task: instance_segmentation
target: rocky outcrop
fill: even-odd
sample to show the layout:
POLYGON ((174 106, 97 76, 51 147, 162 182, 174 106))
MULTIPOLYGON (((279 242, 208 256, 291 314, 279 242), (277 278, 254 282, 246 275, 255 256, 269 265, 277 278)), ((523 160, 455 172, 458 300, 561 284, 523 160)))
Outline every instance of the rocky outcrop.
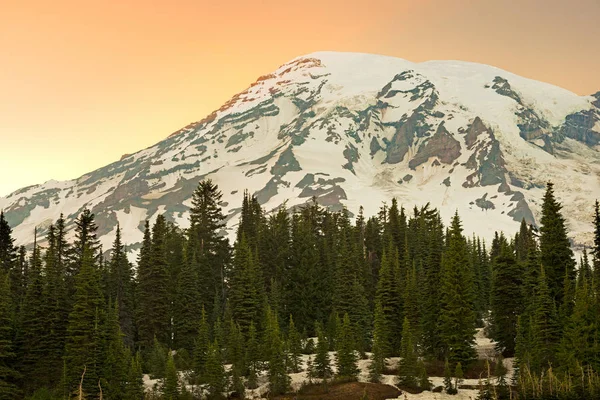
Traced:
POLYGON ((414 170, 418 166, 424 163, 431 157, 436 157, 441 163, 452 164, 461 154, 461 148, 460 144, 446 129, 442 122, 438 127, 438 128, 435 134, 420 147, 417 153, 409 163, 409 167, 414 170))

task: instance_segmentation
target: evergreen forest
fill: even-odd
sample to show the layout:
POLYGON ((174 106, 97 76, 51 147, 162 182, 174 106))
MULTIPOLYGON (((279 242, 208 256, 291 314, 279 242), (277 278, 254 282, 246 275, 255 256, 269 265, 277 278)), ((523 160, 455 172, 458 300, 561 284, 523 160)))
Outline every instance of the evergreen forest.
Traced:
POLYGON ((397 387, 412 394, 434 389, 430 376, 444 376, 444 393, 460 392, 464 376, 479 374, 478 399, 600 399, 600 212, 598 202, 589 205, 594 224, 593 245, 576 258, 552 183, 547 183, 539 226, 529 226, 523 221, 517 233, 497 232, 490 242, 464 232, 458 212, 447 222, 428 204, 409 209, 393 200, 373 216, 330 210, 313 201, 291 210, 284 205, 267 213, 253 196, 245 192, 233 243, 227 238, 219 188, 211 180, 203 180, 193 195, 188 227, 184 229, 161 215, 145 223, 142 245, 129 249, 118 227, 112 249, 101 248, 94 214, 86 208, 78 216, 72 233, 62 216, 40 235, 32 232, 35 242, 33 248, 17 247, 5 215, 0 212, 0 399, 39 399, 170 400, 243 398, 250 390, 266 384, 265 396, 273 398, 292 391, 291 374, 305 372, 309 382, 347 382, 359 379, 359 362, 368 362, 367 380, 379 383, 384 375, 394 374, 397 387), (478 329, 494 341, 496 347, 493 359, 481 361, 475 344, 478 329), (503 359, 512 359, 512 373, 508 376, 503 359), (132 250, 138 254, 134 264, 127 256, 132 250), (149 387, 143 380, 145 374, 155 383, 149 387))

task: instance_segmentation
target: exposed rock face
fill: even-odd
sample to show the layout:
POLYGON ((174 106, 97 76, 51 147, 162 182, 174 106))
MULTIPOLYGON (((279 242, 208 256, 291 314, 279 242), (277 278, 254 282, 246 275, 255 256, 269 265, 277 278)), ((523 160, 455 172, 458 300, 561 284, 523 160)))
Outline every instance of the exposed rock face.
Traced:
POLYGON ((222 205, 228 218, 228 233, 234 232, 244 189, 248 189, 269 212, 285 204, 290 210, 316 199, 319 203, 337 211, 346 207, 352 215, 363 204, 366 215, 372 215, 394 195, 407 207, 428 202, 439 208, 446 221, 458 210, 466 231, 487 235, 498 229, 513 233, 522 219, 535 224, 545 183, 553 180, 557 196, 563 200, 575 243, 589 243, 591 229, 589 213, 593 200, 600 197, 600 93, 582 98, 564 90, 481 65, 457 62, 429 62, 417 64, 394 58, 360 54, 320 53, 296 59, 262 77, 210 115, 171 134, 164 141, 71 181, 51 182, 21 189, 0 200, 0 206, 14 230, 18 244, 31 244, 35 226, 42 237, 52 222, 63 212, 71 234, 75 217, 86 207, 95 212, 103 246, 109 249, 118 222, 130 250, 140 246, 145 219, 153 220, 160 214, 186 228, 191 196, 201 178, 213 178, 224 194, 222 205))
POLYGON ((427 141, 422 145, 414 158, 409 163, 409 167, 414 170, 418 166, 425 162, 432 157, 436 157, 441 162, 447 164, 452 164, 461 154, 460 150, 461 150, 460 144, 446 129, 443 123, 438 126, 436 133, 427 141))

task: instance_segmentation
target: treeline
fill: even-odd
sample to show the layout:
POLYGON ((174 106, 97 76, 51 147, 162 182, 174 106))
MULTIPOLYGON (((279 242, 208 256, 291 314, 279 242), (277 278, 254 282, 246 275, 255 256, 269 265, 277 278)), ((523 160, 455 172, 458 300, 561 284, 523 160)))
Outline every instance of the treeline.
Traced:
POLYGON ((314 202, 290 212, 283 207, 267 215, 255 199, 245 192, 235 241, 232 246, 224 235, 226 217, 220 208, 221 194, 213 181, 201 181, 193 196, 188 229, 182 229, 159 214, 152 226, 147 222, 136 268, 129 262, 119 226, 109 257, 105 259, 96 234, 94 215, 87 209, 77 218, 74 241, 67 241, 65 221, 62 217, 48 229, 44 249, 36 243, 32 251, 15 247, 11 229, 0 213, 0 399, 66 399, 83 393, 87 399, 131 400, 151 397, 168 399, 221 398, 234 391, 243 397, 245 388, 256 388, 261 375, 266 374, 272 396, 290 390, 289 373, 302 371, 301 354, 311 354, 307 368, 309 379, 356 379, 358 357, 370 357, 369 376, 373 382, 389 371, 386 358, 402 357, 396 372, 399 386, 411 390, 427 390, 431 387, 426 370, 434 363, 446 363, 447 391, 456 391, 456 383, 477 361, 474 336, 477 327, 485 327, 504 357, 516 357, 516 373, 511 390, 498 391, 482 386, 481 399, 515 395, 530 399, 591 397, 600 394, 600 213, 596 202, 594 244, 590 255, 585 250, 577 270, 560 207, 549 184, 544 198, 540 230, 523 223, 514 238, 499 232, 488 246, 482 238, 465 236, 457 213, 446 228, 438 211, 427 206, 406 211, 394 200, 369 219, 361 211, 352 221, 347 211, 331 212, 314 202), (162 381, 153 393, 144 393, 142 372, 162 381), (328 358, 331 350, 336 350, 335 361, 328 358))

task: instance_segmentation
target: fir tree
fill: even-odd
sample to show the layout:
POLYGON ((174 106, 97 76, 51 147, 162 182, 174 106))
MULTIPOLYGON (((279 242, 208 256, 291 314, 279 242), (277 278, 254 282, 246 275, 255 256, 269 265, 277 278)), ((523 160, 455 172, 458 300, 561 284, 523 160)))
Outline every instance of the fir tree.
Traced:
POLYGON ((180 387, 177 370, 175 364, 172 354, 169 351, 166 367, 165 376, 162 381, 161 390, 162 399, 167 400, 178 400, 180 392, 180 387))
POLYGON ((546 368, 553 363, 555 356, 556 348, 560 339, 560 327, 558 321, 556 306, 547 283, 545 269, 542 267, 540 272, 534 305, 534 310, 531 337, 534 339, 531 345, 533 353, 532 360, 533 361, 532 370, 537 371, 541 369, 546 368))
POLYGON ((18 389, 16 383, 19 376, 14 367, 15 356, 13 339, 12 324, 12 313, 10 301, 10 284, 8 274, 4 270, 0 270, 0 399, 5 400, 14 399, 18 397, 18 389))
POLYGON ((101 362, 98 351, 101 345, 100 328, 103 299, 97 272, 94 268, 94 249, 90 246, 85 246, 83 253, 80 268, 76 277, 76 288, 73 309, 69 316, 65 352, 69 387, 75 388, 84 370, 86 371, 83 380, 83 389, 90 396, 98 392, 98 368, 101 362))
POLYGON ((12 230, 7 221, 3 212, 0 210, 0 271, 8 275, 17 259, 17 249, 14 245, 14 239, 12 236, 12 230))
POLYGON ((406 316, 403 323, 402 339, 400 355, 401 357, 399 364, 398 381, 398 385, 405 388, 414 389, 418 388, 418 359, 413 341, 413 332, 412 334, 410 323, 406 316))
POLYGON ((288 335, 288 341, 290 368, 293 373, 302 372, 300 367, 302 347, 300 335, 295 326, 292 315, 291 314, 289 318, 288 335))
POLYGON ((317 345, 315 358, 314 363, 315 372, 317 378, 327 379, 331 377, 332 373, 331 364, 328 352, 329 348, 327 340, 322 328, 321 324, 317 323, 316 329, 317 339, 317 345))
POLYGON ((271 334, 271 347, 270 356, 268 360, 269 367, 268 369, 269 391, 271 396, 285 393, 288 391, 290 384, 290 379, 287 373, 287 369, 285 363, 284 345, 276 322, 276 318, 274 318, 271 328, 273 330, 271 334))
POLYGON ((208 387, 208 399, 220 399, 224 398, 223 394, 226 386, 225 371, 222 363, 221 352, 219 343, 215 341, 209 346, 205 368, 205 380, 208 387))
POLYGON ((455 383, 454 387, 457 392, 458 390, 460 385, 463 383, 464 379, 464 374, 463 372, 462 365, 459 361, 456 365, 454 375, 455 379, 455 383))
POLYGON ((142 375, 141 358, 138 352, 134 357, 131 358, 130 363, 125 391, 123 396, 123 400, 143 400, 145 393, 145 388, 142 375))
MULTIPOLYGON (((174 347, 181 349, 185 349, 190 353, 194 348, 194 341, 198 333, 198 328, 199 324, 204 324, 206 339, 208 341, 208 326, 204 306, 200 304, 200 294, 198 288, 198 282, 197 269, 187 257, 177 277, 177 289, 175 299, 175 306, 173 311, 174 325, 174 347), (201 319, 205 320, 202 323, 201 319)), ((203 342, 206 347, 208 342, 203 342)))
POLYGON ((356 379, 359 373, 352 331, 352 326, 348 314, 346 313, 343 318, 336 342, 336 356, 337 376, 347 378, 356 379))
POLYGON ((133 274, 131 265, 128 260, 124 245, 121 240, 121 230, 118 224, 116 235, 111 252, 111 260, 109 264, 109 296, 116 301, 119 312, 118 318, 120 328, 124 336, 123 340, 126 346, 132 348, 134 344, 134 321, 133 298, 133 274))
POLYGON ((254 323, 251 323, 248 334, 246 349, 246 359, 248 370, 248 389, 255 389, 258 385, 257 381, 258 379, 258 374, 260 370, 259 364, 260 358, 260 352, 256 329, 254 323))
POLYGON ((374 319, 373 340, 371 362, 369 366, 369 380, 372 382, 379 382, 385 366, 385 355, 390 353, 387 348, 389 345, 385 338, 386 332, 384 328, 384 319, 385 317, 380 302, 376 302, 374 319))
POLYGON ((524 310, 524 304, 522 282, 522 271, 521 266, 517 264, 509 245, 503 235, 500 235, 500 248, 499 253, 494 262, 491 301, 492 310, 491 319, 491 336, 496 343, 496 349, 508 357, 513 357, 515 350, 515 339, 517 332, 517 318, 524 310))
POLYGON ((575 262, 566 230, 565 221, 561 213, 562 205, 555 199, 553 183, 549 182, 543 200, 540 233, 540 252, 541 262, 544 266, 547 277, 547 283, 552 297, 560 306, 563 296, 563 279, 566 269, 568 276, 571 281, 575 281, 575 262))
MULTIPOLYGON (((155 336, 162 344, 170 344, 169 290, 168 292, 169 275, 165 249, 166 221, 164 215, 158 215, 152 230, 152 237, 149 248, 144 248, 140 255, 140 264, 145 264, 139 272, 139 288, 140 292, 139 303, 141 314, 138 324, 139 336, 142 347, 147 349, 155 336)), ((145 239, 143 245, 148 245, 145 239)))
POLYGON ((470 364, 476 357, 474 346, 475 322, 475 315, 473 309, 472 281, 471 270, 468 264, 466 241, 462 235, 462 230, 459 217, 456 213, 452 221, 447 240, 447 247, 443 257, 442 266, 441 299, 441 306, 439 330, 443 345, 444 351, 450 362, 455 363, 460 362, 466 365, 470 364))
POLYGON ((100 375, 103 395, 111 399, 121 399, 125 391, 128 377, 131 358, 131 353, 125 345, 123 340, 124 336, 120 328, 118 303, 113 307, 109 304, 106 321, 106 331, 105 336, 106 340, 105 347, 105 353, 103 363, 103 368, 100 375))
POLYGON ((452 373, 450 367, 449 361, 447 360, 445 361, 444 372, 444 377, 443 381, 444 385, 444 388, 447 394, 453 395, 457 393, 457 388, 453 385, 452 378, 452 373))
POLYGON ((198 269, 197 274, 199 282, 200 304, 209 305, 215 302, 215 293, 223 299, 225 295, 225 274, 229 258, 229 245, 227 239, 220 234, 225 225, 225 217, 220 206, 222 195, 217 186, 209 179, 200 182, 192 197, 192 206, 190 210, 190 227, 188 231, 188 240, 187 257, 198 269))
POLYGON ((198 378, 202 379, 204 376, 210 343, 209 330, 206 313, 203 306, 202 309, 200 322, 198 330, 193 354, 194 360, 194 372, 198 378))

